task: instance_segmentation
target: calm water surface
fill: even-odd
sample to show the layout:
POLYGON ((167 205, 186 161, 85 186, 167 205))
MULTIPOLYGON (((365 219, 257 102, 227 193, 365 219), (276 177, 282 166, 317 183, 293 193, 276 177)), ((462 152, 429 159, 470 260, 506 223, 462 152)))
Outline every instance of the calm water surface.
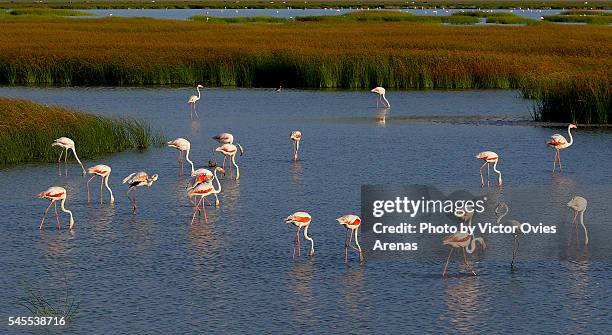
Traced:
POLYGON ((488 251, 475 260, 479 277, 469 276, 455 264, 451 265, 451 278, 440 278, 446 249, 424 261, 372 261, 363 265, 343 263, 344 230, 333 220, 343 213, 359 213, 361 184, 432 184, 446 189, 479 187, 478 163, 472 155, 487 148, 501 153, 500 164, 508 190, 518 184, 538 190, 533 197, 551 197, 550 214, 571 225, 571 213, 563 206, 576 193, 590 199, 586 219, 592 234, 591 255, 610 247, 606 239, 612 231, 608 210, 612 200, 610 167, 612 132, 577 128, 574 145, 562 153, 566 170, 562 175, 550 176, 554 152, 543 144, 551 133, 566 131, 528 124, 530 104, 513 91, 387 92, 393 107, 391 111, 375 109, 375 98, 370 92, 286 90, 278 93, 263 89, 206 89, 198 106, 201 119, 190 121, 186 98, 194 92, 188 88, 1 88, 0 95, 74 107, 101 115, 138 117, 161 129, 168 138, 184 137, 192 141, 192 159, 201 167, 210 159, 213 134, 230 131, 247 151, 239 160, 241 181, 224 180, 220 209, 208 208, 210 224, 189 225, 193 213, 185 195, 186 178, 177 176, 176 151, 165 147, 139 152, 128 152, 84 162, 87 166, 103 163, 112 166, 111 184, 117 199, 115 208, 87 207, 85 181, 76 165, 71 163, 68 177, 58 176, 56 164, 31 165, 0 170, 0 187, 5 195, 1 211, 3 232, 0 236, 0 313, 3 333, 43 333, 41 329, 7 328, 7 317, 30 314, 19 303, 29 287, 37 287, 52 302, 62 301, 66 281, 79 305, 79 315, 66 333, 148 334, 235 333, 240 331, 298 333, 510 333, 607 334, 612 326, 609 310, 612 293, 612 271, 606 259, 589 257, 588 249, 581 261, 524 260, 515 274, 508 271, 510 242, 492 241, 488 251), (44 231, 36 229, 47 202, 34 195, 52 185, 65 186, 69 194, 67 205, 75 214, 77 228, 73 234, 54 229, 52 214, 44 231), (293 230, 283 225, 283 218, 300 209, 313 215, 312 233, 318 254, 312 259, 291 260, 293 230), (138 169, 161 175, 151 189, 138 189, 139 213, 132 216, 121 178, 138 169), (299 162, 293 163, 289 132, 298 128, 304 133, 299 162))

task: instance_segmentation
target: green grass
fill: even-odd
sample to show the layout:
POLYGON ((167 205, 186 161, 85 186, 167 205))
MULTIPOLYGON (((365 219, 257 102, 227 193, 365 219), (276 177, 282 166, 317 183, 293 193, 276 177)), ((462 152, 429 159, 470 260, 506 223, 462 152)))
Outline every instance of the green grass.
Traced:
POLYGON ((532 25, 541 25, 545 23, 541 20, 538 20, 525 17, 515 16, 517 15, 510 15, 489 17, 486 19, 487 23, 496 24, 507 24, 532 25))
POLYGON ((561 13, 561 15, 579 15, 598 16, 612 16, 611 12, 600 11, 594 10, 569 10, 561 13))
POLYGON ((61 9, 39 8, 24 8, 18 9, 11 10, 8 14, 16 16, 28 15, 37 16, 93 16, 95 15, 86 12, 74 10, 66 9, 61 9))
POLYGON ((163 137, 157 132, 152 131, 149 125, 141 121, 130 119, 114 119, 92 115, 60 107, 49 107, 25 100, 0 98, 0 166, 10 165, 33 162, 55 162, 59 156, 59 148, 50 146, 53 140, 62 136, 69 137, 75 141, 78 154, 82 159, 89 159, 104 155, 129 149, 145 149, 151 146, 163 143, 163 137))
POLYGON ((551 16, 545 16, 544 19, 545 21, 561 23, 581 23, 603 25, 607 25, 612 24, 612 16, 588 15, 553 15, 551 16))

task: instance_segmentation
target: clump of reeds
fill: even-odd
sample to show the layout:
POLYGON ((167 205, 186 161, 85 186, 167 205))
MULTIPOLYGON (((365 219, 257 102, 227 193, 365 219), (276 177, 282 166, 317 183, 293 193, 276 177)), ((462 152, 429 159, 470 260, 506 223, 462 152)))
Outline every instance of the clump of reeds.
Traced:
POLYGON ((507 15, 493 16, 485 18, 487 23, 498 24, 505 24, 526 25, 541 25, 545 23, 541 20, 531 19, 532 18, 523 17, 511 14, 507 15))
POLYGON ((56 161, 59 156, 58 148, 51 146, 52 141, 58 137, 65 136, 75 140, 80 157, 85 159, 130 149, 143 149, 162 143, 161 135, 151 129, 149 125, 144 122, 132 119, 114 119, 88 114, 65 108, 53 106, 45 106, 26 100, 0 98, 0 166, 31 162, 49 162, 56 161))
POLYGON ((93 14, 86 12, 68 9, 63 9, 41 8, 21 8, 19 9, 15 9, 8 12, 8 14, 16 16, 26 15, 37 16, 93 16, 93 14))
POLYGON ((559 15, 578 15, 597 16, 612 16, 612 13, 610 12, 594 10, 566 10, 568 11, 564 11, 559 15))
MULTIPOLYGON (((28 310, 34 317, 42 317, 63 318, 64 323, 59 323, 59 320, 52 320, 50 326, 64 325, 68 325, 74 320, 78 313, 79 305, 70 287, 64 271, 62 269, 62 282, 65 287, 61 297, 57 294, 47 296, 39 289, 34 287, 26 282, 22 284, 27 295, 18 298, 17 305, 21 306, 28 310)), ((36 286, 42 286, 40 284, 36 286)))
POLYGON ((532 114, 535 120, 551 122, 575 122, 587 124, 606 124, 612 121, 612 97, 611 92, 612 82, 609 77, 602 74, 601 76, 587 76, 559 79, 561 78, 538 80, 527 84, 521 89, 524 97, 534 99, 535 103, 532 114))
POLYGON ((602 15, 552 15, 548 16, 545 16, 543 20, 553 22, 572 23, 580 23, 602 25, 607 25, 612 24, 612 16, 602 15))
POLYGON ((191 17, 188 19, 195 21, 199 21, 213 23, 226 23, 231 24, 254 23, 286 23, 292 21, 287 18, 282 18, 266 16, 242 17, 215 17, 203 15, 196 15, 191 17))

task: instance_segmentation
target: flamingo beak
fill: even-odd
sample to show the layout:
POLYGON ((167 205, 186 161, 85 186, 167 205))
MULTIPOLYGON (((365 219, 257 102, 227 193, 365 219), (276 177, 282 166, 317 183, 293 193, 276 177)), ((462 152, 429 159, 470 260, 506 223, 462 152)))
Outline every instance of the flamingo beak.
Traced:
POLYGON ((223 168, 219 168, 219 171, 225 176, 226 173, 224 169, 223 168))
POLYGON ((44 192, 41 192, 37 194, 36 197, 39 198, 44 198, 44 192))

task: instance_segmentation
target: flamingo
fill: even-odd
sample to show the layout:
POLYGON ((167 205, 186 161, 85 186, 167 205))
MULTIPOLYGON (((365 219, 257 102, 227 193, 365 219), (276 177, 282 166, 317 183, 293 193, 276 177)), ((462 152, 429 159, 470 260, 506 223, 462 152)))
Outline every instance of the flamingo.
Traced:
POLYGON ((65 208, 65 203, 67 195, 65 188, 56 186, 54 187, 49 187, 46 191, 42 192, 37 195, 40 198, 44 198, 50 200, 51 202, 45 211, 40 224, 39 229, 42 229, 46 215, 51 205, 55 204, 55 210, 57 222, 57 228, 61 230, 61 225, 59 219, 59 215, 57 209, 57 201, 61 201, 61 210, 69 214, 70 215, 69 228, 70 230, 74 229, 75 224, 72 212, 65 208))
POLYGON ((390 108, 391 107, 389 102, 386 98, 386 92, 385 88, 378 86, 380 87, 376 87, 370 91, 373 93, 379 94, 378 95, 377 103, 377 107, 378 109, 379 100, 386 108, 390 108))
MULTIPOLYGON (((234 136, 230 133, 220 133, 212 138, 222 145, 225 144, 233 144, 234 138, 234 136)), ((225 168, 225 165, 227 156, 224 155, 223 164, 223 168, 225 168)))
POLYGON ((183 161, 182 156, 184 151, 186 152, 185 156, 185 160, 189 162, 191 166, 191 175, 194 176, 194 166, 193 162, 189 159, 190 147, 190 142, 183 138, 177 138, 177 139, 167 142, 168 147, 175 148, 179 151, 178 159, 179 165, 179 176, 183 175, 183 161))
POLYGON ((206 209, 203 203, 203 199, 207 196, 214 194, 216 199, 215 207, 219 207, 218 193, 222 192, 221 191, 221 185, 217 176, 217 171, 225 172, 221 167, 215 167, 214 178, 217 181, 218 189, 215 189, 212 182, 207 182, 196 184, 193 188, 188 191, 188 198, 191 200, 192 197, 199 196, 201 201, 195 203, 194 209, 194 213, 192 218, 191 225, 193 225, 196 215, 199 211, 200 204, 202 204, 202 208, 203 210, 206 223, 208 224, 208 220, 207 216, 206 209))
POLYGON ((464 260, 465 264, 471 271, 475 276, 476 273, 468 261, 466 252, 470 254, 474 252, 475 248, 475 242, 479 242, 481 249, 485 251, 486 245, 483 238, 479 237, 475 238, 475 237, 467 233, 457 233, 443 238, 443 244, 451 246, 451 247, 444 270, 442 275, 443 277, 446 275, 449 262, 454 249, 457 248, 461 248, 463 252, 464 260))
POLYGON ((197 85, 196 89, 197 89, 198 94, 197 96, 195 95, 190 96, 188 103, 190 106, 190 115, 192 119, 193 117, 193 113, 195 112, 196 117, 199 117, 196 110, 195 105, 198 100, 200 100, 201 96, 200 88, 205 88, 201 85, 197 85))
POLYGON ((192 190, 201 184, 208 183, 212 184, 212 180, 216 180, 218 185, 218 190, 214 190, 214 195, 216 199, 215 206, 219 207, 220 203, 218 198, 218 194, 221 190, 221 185, 217 175, 218 171, 225 175, 225 170, 220 167, 214 167, 214 173, 207 169, 203 168, 195 170, 196 174, 190 183, 190 185, 185 189, 192 190))
POLYGON ((584 241, 585 246, 588 245, 588 235, 587 230, 584 224, 584 214, 587 208, 587 200, 580 196, 574 196, 566 205, 574 211, 573 224, 577 227, 576 219, 578 214, 580 214, 580 223, 584 229, 585 237, 585 243, 584 241))
POLYGON ((348 214, 335 219, 342 225, 346 228, 345 247, 345 263, 348 263, 348 248, 349 246, 359 252, 360 262, 364 261, 363 260, 363 255, 362 250, 359 244, 358 237, 358 233, 361 222, 361 218, 356 215, 348 214), (355 238, 356 247, 351 245, 353 234, 355 238), (349 236, 349 229, 351 230, 350 237, 349 236))
POLYGON ((143 186, 151 187, 151 186, 158 178, 157 174, 150 176, 145 172, 136 172, 131 174, 123 179, 122 184, 128 184, 129 186, 128 190, 126 194, 130 200, 132 204, 133 209, 133 213, 136 213, 136 209, 137 209, 135 193, 132 198, 129 194, 133 191, 135 192, 135 188, 143 186))
POLYGON ((499 160, 499 157, 497 153, 490 151, 484 151, 475 156, 475 158, 480 159, 484 161, 483 165, 480 168, 481 184, 484 188, 484 180, 483 176, 482 171, 485 165, 487 165, 488 179, 488 185, 490 185, 490 164, 493 163, 493 169, 498 175, 498 185, 502 186, 502 174, 497 168, 497 164, 499 160))
MULTIPOLYGON (((243 147, 239 144, 224 144, 221 146, 216 148, 215 151, 220 152, 225 156, 227 157, 227 156, 231 157, 231 163, 235 166, 236 170, 236 178, 234 179, 238 180, 240 176, 239 172, 239 168, 237 164, 236 165, 235 157, 238 150, 239 148, 241 157, 243 154, 243 147)), ((232 174, 232 167, 230 164, 230 174, 232 174)))
POLYGON ((297 242, 297 246, 298 258, 300 255, 300 232, 301 228, 304 228, 304 238, 311 243, 310 247, 310 251, 309 255, 314 257, 314 242, 312 238, 308 235, 308 231, 310 224, 312 220, 311 215, 305 212, 296 212, 289 216, 285 219, 285 223, 289 224, 290 223, 294 225, 298 228, 297 231, 295 239, 294 237, 293 250, 293 258, 295 258, 296 246, 297 242))
MULTIPOLYGON (((64 155, 65 161, 65 167, 66 165, 65 173, 67 176, 67 162, 68 150, 71 149, 77 161, 80 165, 81 166, 83 171, 82 174, 85 175, 86 173, 85 169, 83 165, 78 157, 75 149, 75 145, 74 141, 69 138, 65 137, 61 137, 59 138, 54 140, 52 144, 52 146, 58 146, 61 148, 65 150, 65 157, 64 155)), ((62 151, 59 158, 58 159, 58 164, 61 160, 62 156, 64 153, 64 151, 62 151)))
POLYGON ((302 136, 302 134, 300 131, 294 130, 296 131, 292 131, 290 135, 290 139, 293 141, 294 151, 294 161, 297 161, 298 159, 299 144, 301 140, 302 136))
POLYGON ((108 184, 108 179, 110 175, 111 171, 110 167, 106 165, 95 165, 95 166, 88 168, 87 172, 93 176, 88 180, 87 184, 88 196, 88 206, 90 203, 90 190, 89 186, 90 182, 94 179, 96 175, 101 177, 100 192, 100 204, 103 205, 102 194, 103 182, 110 193, 110 204, 113 205, 115 200, 111 189, 108 184))
POLYGON ((559 164, 560 171, 562 171, 562 167, 560 157, 560 150, 568 147, 573 144, 573 138, 571 133, 571 129, 577 128, 576 124, 573 123, 568 125, 568 134, 571 140, 568 142, 565 137, 560 134, 555 134, 550 137, 549 141, 547 141, 547 145, 556 149, 556 153, 553 165, 553 173, 555 172, 557 160, 559 164))
MULTIPOLYGON (((519 221, 511 219, 506 222, 513 227, 513 238, 514 236, 513 245, 513 249, 511 265, 511 269, 513 272, 516 268, 516 257, 518 253, 519 247, 519 236, 522 235, 522 231, 520 228, 521 224, 519 221)), ((499 224, 502 220, 509 212, 509 208, 507 204, 501 201, 495 208, 495 213, 497 217, 497 224, 499 224)))

